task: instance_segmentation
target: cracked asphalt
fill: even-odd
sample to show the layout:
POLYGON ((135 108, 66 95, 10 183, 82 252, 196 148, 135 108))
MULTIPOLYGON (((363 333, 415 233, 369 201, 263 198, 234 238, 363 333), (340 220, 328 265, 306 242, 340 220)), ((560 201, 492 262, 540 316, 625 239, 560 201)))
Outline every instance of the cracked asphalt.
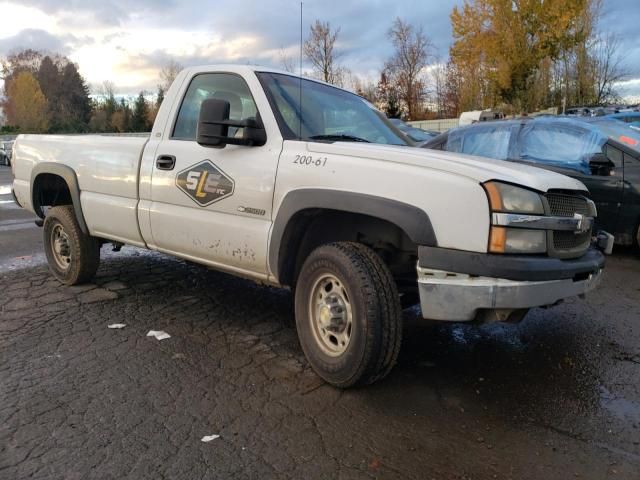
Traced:
POLYGON ((0 166, 0 479, 7 479, 356 479, 360 478, 461 479, 640 479, 640 254, 625 250, 609 258, 602 287, 584 300, 575 299, 553 308, 533 310, 521 324, 480 326, 424 322, 414 310, 405 312, 405 337, 399 363, 386 380, 363 389, 340 391, 322 383, 308 367, 296 338, 290 292, 262 286, 155 253, 127 247, 117 254, 103 247, 103 260, 93 285, 64 288, 49 275, 42 252, 41 229, 34 226, 29 215, 12 204, 2 186, 11 183, 9 170, 0 166), (172 338, 161 341, 145 336, 149 330, 165 330, 172 338), (221 436, 205 444, 200 438, 214 433, 221 436), (111 323, 126 323, 122 330, 106 328, 111 323))

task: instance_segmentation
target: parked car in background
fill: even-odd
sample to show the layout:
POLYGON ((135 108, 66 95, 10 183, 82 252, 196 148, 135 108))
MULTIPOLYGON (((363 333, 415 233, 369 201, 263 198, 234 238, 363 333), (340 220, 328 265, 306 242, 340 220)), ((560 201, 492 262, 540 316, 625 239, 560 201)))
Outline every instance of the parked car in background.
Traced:
POLYGON ((413 141, 418 143, 422 143, 432 139, 436 137, 441 132, 429 131, 414 127, 408 124, 400 119, 396 118, 392 118, 388 120, 398 129, 406 135, 413 141))
POLYGON ((0 165, 10 166, 11 164, 13 141, 0 140, 0 165))
POLYGON ((610 113, 614 113, 616 110, 610 110, 603 107, 574 107, 566 109, 564 116, 579 117, 593 117, 604 116, 610 113))
POLYGON ((630 127, 640 131, 640 112, 628 111, 608 115, 605 117, 626 123, 630 127))
POLYGON ((459 119, 459 126, 463 126, 481 122, 491 121, 496 120, 500 120, 504 118, 504 113, 499 111, 489 110, 478 110, 472 111, 462 112, 459 119))
POLYGON ((598 209, 597 227, 614 234, 616 243, 624 245, 640 244, 640 134, 617 121, 600 117, 594 118, 543 117, 491 122, 453 129, 426 143, 424 147, 523 163, 540 167, 570 176, 583 182, 587 187, 598 209))

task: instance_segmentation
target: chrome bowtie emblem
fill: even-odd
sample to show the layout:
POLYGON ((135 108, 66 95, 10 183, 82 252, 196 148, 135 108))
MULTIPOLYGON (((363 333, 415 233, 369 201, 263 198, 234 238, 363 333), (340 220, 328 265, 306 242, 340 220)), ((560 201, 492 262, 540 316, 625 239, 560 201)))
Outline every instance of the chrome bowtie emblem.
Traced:
POLYGON ((576 233, 585 233, 589 230, 591 226, 589 222, 587 217, 581 214, 577 213, 575 213, 573 217, 573 218, 577 220, 576 229, 576 233))

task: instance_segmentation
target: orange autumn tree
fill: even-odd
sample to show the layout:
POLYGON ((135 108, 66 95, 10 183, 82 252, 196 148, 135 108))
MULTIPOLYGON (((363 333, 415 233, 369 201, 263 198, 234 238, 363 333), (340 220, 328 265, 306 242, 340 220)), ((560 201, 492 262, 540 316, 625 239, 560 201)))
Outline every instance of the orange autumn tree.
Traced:
POLYGON ((545 61, 555 61, 561 53, 581 43, 590 32, 585 31, 582 20, 590 4, 590 0, 466 0, 461 9, 455 7, 451 15, 454 41, 450 53, 453 62, 464 78, 461 102, 462 109, 485 108, 504 103, 511 105, 515 112, 528 111, 535 107, 532 92, 539 67, 545 61))
POLYGON ((10 80, 7 90, 7 100, 11 107, 7 112, 9 124, 18 126, 21 132, 42 132, 47 130, 49 126, 47 102, 38 82, 30 72, 24 71, 19 73, 14 78, 10 80))

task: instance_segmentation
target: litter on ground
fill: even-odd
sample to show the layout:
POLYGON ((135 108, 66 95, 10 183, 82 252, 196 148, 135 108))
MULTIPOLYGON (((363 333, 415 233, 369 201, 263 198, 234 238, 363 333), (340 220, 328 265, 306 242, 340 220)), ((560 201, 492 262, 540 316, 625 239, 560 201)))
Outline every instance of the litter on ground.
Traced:
POLYGON ((147 334, 148 337, 154 337, 158 340, 162 340, 170 338, 171 336, 167 333, 163 331, 158 331, 150 330, 147 334))

